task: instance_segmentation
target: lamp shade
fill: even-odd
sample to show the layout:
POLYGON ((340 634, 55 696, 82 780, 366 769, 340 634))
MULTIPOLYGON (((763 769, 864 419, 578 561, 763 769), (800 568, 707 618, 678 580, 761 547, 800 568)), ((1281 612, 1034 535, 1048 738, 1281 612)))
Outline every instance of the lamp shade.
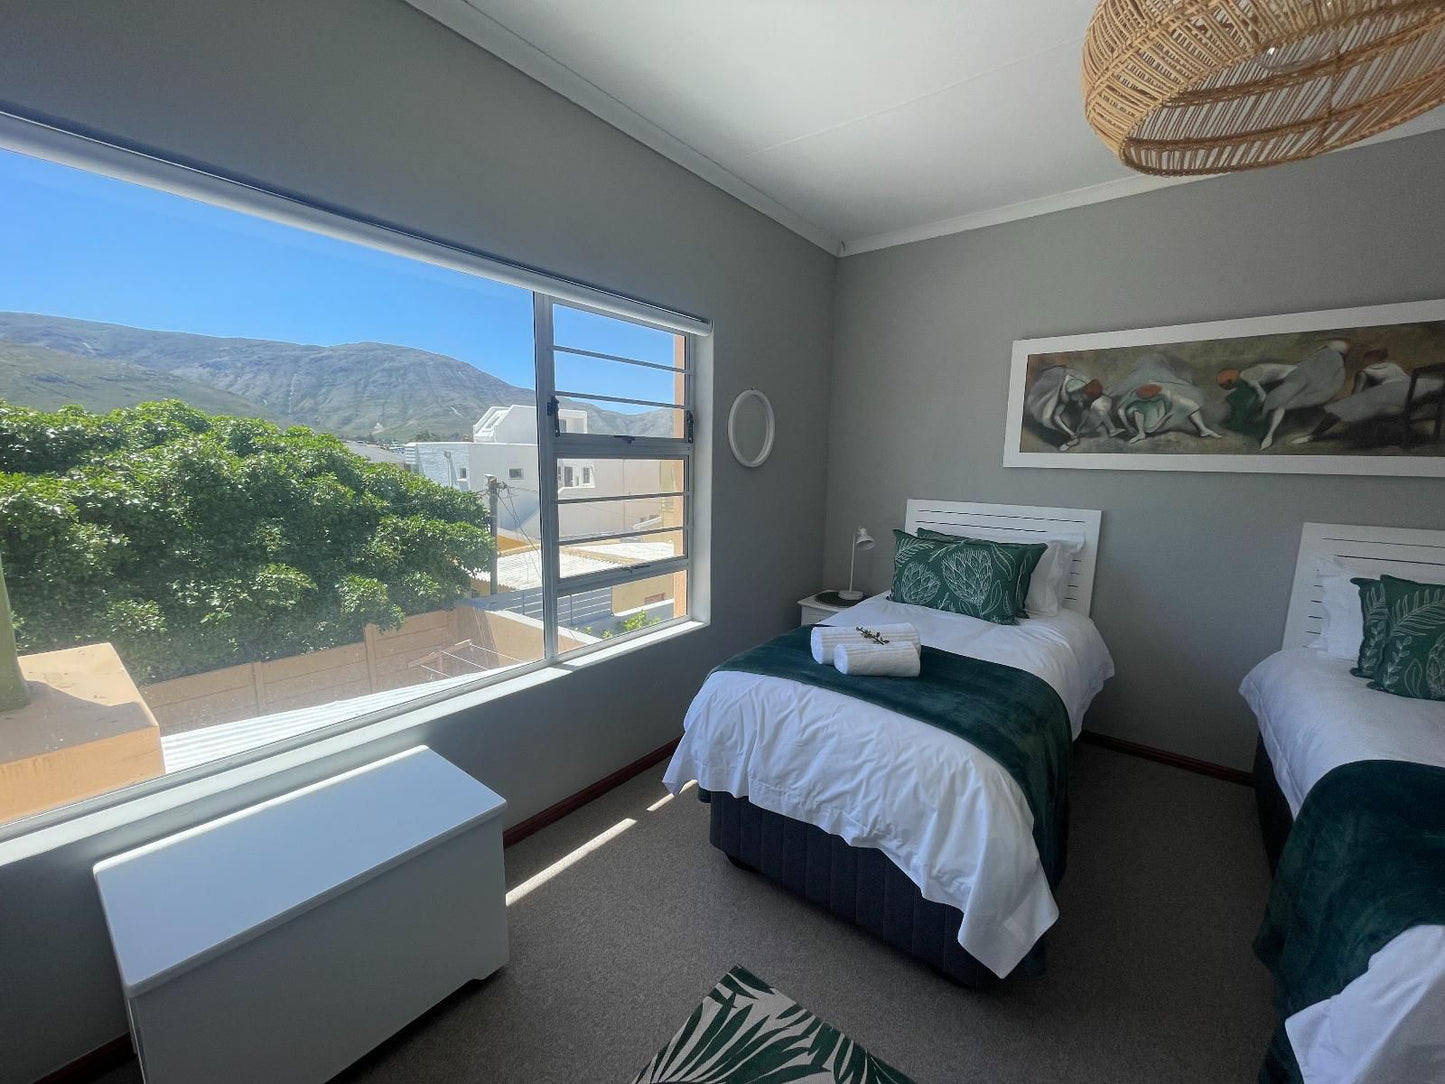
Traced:
POLYGON ((853 544, 856 549, 868 550, 874 547, 876 543, 874 539, 865 527, 859 527, 855 534, 853 544))
POLYGON ((1251 169, 1312 157, 1390 129, 1445 102, 1445 0, 1100 0, 1085 37, 1083 64, 1084 113, 1091 126, 1125 164, 1141 172, 1160 175, 1197 175, 1251 169))

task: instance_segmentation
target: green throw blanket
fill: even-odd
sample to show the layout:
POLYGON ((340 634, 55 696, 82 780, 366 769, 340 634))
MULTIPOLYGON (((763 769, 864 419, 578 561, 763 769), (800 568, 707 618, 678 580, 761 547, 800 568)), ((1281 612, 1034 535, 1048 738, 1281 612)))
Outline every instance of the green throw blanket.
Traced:
POLYGON ((996 761, 1019 785, 1034 816, 1033 836, 1050 886, 1057 886, 1065 868, 1068 806, 1068 772, 1072 733, 1066 707, 1054 689, 1037 676, 1015 668, 926 647, 921 648, 921 674, 915 679, 840 674, 834 666, 815 663, 810 650, 811 626, 802 627, 740 654, 717 666, 717 671, 739 671, 791 680, 838 692, 929 724, 966 740, 996 761))
POLYGON ((1265 918, 1255 943, 1255 952, 1274 974, 1280 1022, 1259 1079, 1267 1083, 1302 1080, 1283 1022, 1288 1016, 1336 994, 1366 970, 1371 956, 1404 931, 1423 924, 1445 924, 1445 768, 1406 762, 1379 760, 1345 764, 1327 773, 1307 794, 1281 856, 1265 918))

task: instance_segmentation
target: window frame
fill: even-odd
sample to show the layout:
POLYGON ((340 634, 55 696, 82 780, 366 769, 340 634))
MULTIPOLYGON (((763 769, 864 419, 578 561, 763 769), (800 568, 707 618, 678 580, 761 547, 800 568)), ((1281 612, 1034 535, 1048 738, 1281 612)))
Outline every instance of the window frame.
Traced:
MULTIPOLYGON (((542 570, 544 656, 548 659, 577 656, 588 647, 558 654, 559 607, 561 597, 681 572, 688 576, 687 613, 612 639, 617 641, 693 619, 694 563, 695 423, 694 400, 697 336, 634 317, 627 317, 534 291, 534 340, 538 434, 540 553, 542 570), (555 379, 555 359, 558 351, 575 354, 578 349, 557 345, 554 332, 554 309, 559 305, 683 336, 683 364, 681 369, 624 358, 613 359, 653 368, 664 368, 683 377, 682 403, 664 405, 682 412, 684 427, 683 437, 656 437, 569 431, 563 426, 562 407, 555 379), (621 460, 650 458, 680 460, 683 464, 683 493, 682 554, 665 560, 641 562, 567 578, 561 578, 559 511, 561 503, 559 477, 563 460, 621 460)), ((586 399, 604 400, 608 397, 588 393, 586 399)), ((587 504, 586 497, 572 499, 587 504)))
MULTIPOLYGON (((0 149, 126 182, 530 291, 537 309, 539 298, 685 335, 690 397, 702 342, 713 334, 709 319, 541 269, 319 199, 222 170, 205 163, 77 127, 68 128, 8 109, 0 109, 0 149)), ((188 767, 0 824, 0 856, 12 845, 103 816, 108 828, 141 816, 173 790, 188 794, 198 785, 215 794, 334 755, 337 742, 359 747, 371 740, 363 731, 392 733, 439 717, 449 701, 458 701, 455 712, 465 711, 473 703, 511 694, 497 687, 512 683, 521 691, 548 677, 565 677, 588 665, 587 656, 602 654, 599 663, 709 624, 705 577, 688 575, 688 614, 565 652, 566 667, 556 666, 556 592, 543 596, 551 615, 544 657, 430 691, 420 684, 415 698, 188 767), (231 785, 223 780, 243 776, 245 780, 231 785)), ((693 506, 685 510, 689 572, 706 566, 706 557, 693 554, 693 506)), ((550 490, 552 537, 556 542, 556 473, 543 469, 538 486, 550 490)), ((688 455, 688 495, 696 492, 695 459, 688 455)), ((534 402, 540 425, 546 400, 536 388, 534 402)), ((558 579, 555 561, 543 562, 544 580, 550 564, 554 588, 558 579)), ((640 446, 633 457, 646 457, 640 446)))

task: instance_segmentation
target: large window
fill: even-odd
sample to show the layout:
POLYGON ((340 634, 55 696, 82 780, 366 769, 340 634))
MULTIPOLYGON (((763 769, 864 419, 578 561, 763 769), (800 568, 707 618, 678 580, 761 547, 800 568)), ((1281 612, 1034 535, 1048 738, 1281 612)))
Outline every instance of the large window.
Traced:
POLYGON ((118 179, 125 153, 100 147, 92 170, 80 141, 57 158, 0 149, 0 550, 20 659, 33 702, 0 717, 0 824, 92 797, 392 712, 688 617, 694 494, 693 429, 696 335, 705 325, 405 234, 146 161, 150 184, 118 179))

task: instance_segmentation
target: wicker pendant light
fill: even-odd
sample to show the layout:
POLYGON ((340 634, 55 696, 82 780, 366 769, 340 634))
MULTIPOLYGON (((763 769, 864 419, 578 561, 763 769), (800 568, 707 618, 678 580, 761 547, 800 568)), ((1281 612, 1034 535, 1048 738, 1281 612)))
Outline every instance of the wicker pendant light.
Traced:
POLYGON ((1141 172, 1163 175, 1209 174, 1262 167, 1307 158, 1382 132, 1445 102, 1445 0, 1100 0, 1085 38, 1083 78, 1086 117, 1093 128, 1126 165, 1141 172))

